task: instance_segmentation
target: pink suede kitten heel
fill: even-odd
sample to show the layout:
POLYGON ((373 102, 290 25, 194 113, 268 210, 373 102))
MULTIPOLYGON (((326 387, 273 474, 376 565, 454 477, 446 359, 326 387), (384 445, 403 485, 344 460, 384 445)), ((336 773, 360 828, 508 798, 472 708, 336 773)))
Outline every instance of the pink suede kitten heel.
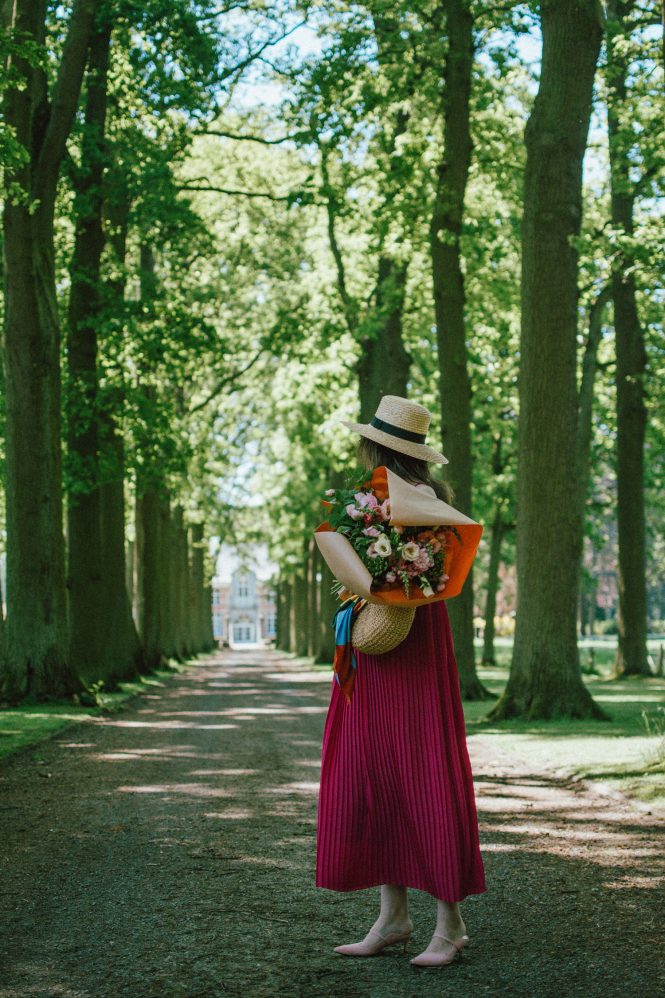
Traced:
POLYGON ((415 966, 443 966, 451 963, 460 956, 462 951, 470 942, 468 935, 464 935, 457 940, 453 940, 441 934, 435 933, 433 937, 443 939, 448 942, 453 946, 453 952, 446 955, 422 953, 410 960, 410 963, 415 966))
POLYGON ((340 945, 334 948, 334 952, 349 956, 372 956, 376 955, 388 946, 399 943, 403 943, 403 952, 407 953, 407 945, 413 930, 409 930, 405 932, 393 932, 384 936, 376 930, 372 929, 368 934, 374 936, 375 940, 364 940, 360 942, 340 945))

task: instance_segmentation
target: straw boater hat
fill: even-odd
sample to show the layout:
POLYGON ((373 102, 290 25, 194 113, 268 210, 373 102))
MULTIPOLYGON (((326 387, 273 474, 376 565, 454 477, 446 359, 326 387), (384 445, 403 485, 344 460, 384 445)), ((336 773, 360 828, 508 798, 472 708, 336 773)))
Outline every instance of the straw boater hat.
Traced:
POLYGON ((447 457, 424 443, 431 420, 431 413, 424 406, 402 397, 391 395, 383 395, 375 414, 370 423, 366 424, 342 421, 345 426, 367 438, 401 453, 426 461, 444 464, 449 463, 447 457))

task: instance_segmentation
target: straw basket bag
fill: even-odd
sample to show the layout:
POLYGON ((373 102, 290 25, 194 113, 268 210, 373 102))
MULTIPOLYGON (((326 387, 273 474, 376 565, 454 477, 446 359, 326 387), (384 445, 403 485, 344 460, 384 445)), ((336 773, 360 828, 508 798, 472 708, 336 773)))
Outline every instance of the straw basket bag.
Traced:
POLYGON ((356 649, 365 654, 378 655, 393 650, 407 637, 415 616, 415 607, 392 606, 367 603, 359 612, 352 628, 351 643, 356 649))

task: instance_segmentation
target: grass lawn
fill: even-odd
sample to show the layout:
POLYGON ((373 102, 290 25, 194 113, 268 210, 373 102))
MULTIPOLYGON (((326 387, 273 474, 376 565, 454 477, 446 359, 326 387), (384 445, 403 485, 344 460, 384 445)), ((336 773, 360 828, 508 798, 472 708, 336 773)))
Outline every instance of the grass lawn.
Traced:
POLYGON ((170 668, 157 671, 136 681, 120 684, 120 690, 112 693, 97 693, 98 706, 77 706, 71 701, 48 703, 24 703, 18 707, 0 709, 0 757, 54 734, 73 722, 80 722, 93 717, 114 712, 122 708, 125 702, 138 692, 163 686, 166 679, 176 671, 184 671, 188 666, 171 660, 170 668))
MULTIPOLYGON (((665 678, 609 680, 603 676, 585 676, 584 680, 594 698, 610 715, 611 721, 588 720, 514 721, 491 722, 484 719, 490 702, 466 702, 464 706, 468 736, 531 760, 537 769, 547 769, 559 774, 598 781, 658 810, 665 809, 665 678)), ((507 679, 505 670, 496 668, 479 668, 479 674, 485 686, 498 696, 507 679)))
MULTIPOLYGON (((565 775, 592 780, 624 793, 658 811, 665 810, 665 678, 656 676, 643 679, 610 680, 609 676, 616 653, 616 639, 594 639, 580 641, 580 659, 585 670, 593 659, 596 673, 584 675, 584 680, 594 698, 610 716, 610 721, 547 721, 533 722, 515 721, 492 723, 484 719, 489 708, 487 703, 464 703, 468 736, 491 742, 498 747, 533 761, 535 766, 565 775)), ((485 686, 498 696, 505 686, 512 648, 512 639, 501 639, 497 649, 497 668, 479 668, 479 674, 485 686)), ((649 640, 649 651, 656 661, 661 641, 649 640)))
MULTIPOLYGON (((616 652, 616 639, 592 639, 580 642, 582 667, 587 669, 592 647, 594 664, 600 674, 585 674, 584 679, 594 698, 611 716, 611 721, 514 721, 490 722, 484 719, 494 701, 464 702, 467 736, 532 761, 536 769, 594 781, 620 791, 658 811, 665 810, 665 677, 651 677, 643 679, 612 680, 608 678, 616 652)), ((498 697, 506 684, 512 648, 512 639, 498 639, 496 643, 497 667, 480 667, 478 671, 483 684, 498 697)), ((660 641, 649 641, 651 653, 656 660, 660 641)), ((481 655, 482 643, 476 641, 477 657, 481 655)), ((324 665, 313 668, 329 670, 330 666, 324 665)))

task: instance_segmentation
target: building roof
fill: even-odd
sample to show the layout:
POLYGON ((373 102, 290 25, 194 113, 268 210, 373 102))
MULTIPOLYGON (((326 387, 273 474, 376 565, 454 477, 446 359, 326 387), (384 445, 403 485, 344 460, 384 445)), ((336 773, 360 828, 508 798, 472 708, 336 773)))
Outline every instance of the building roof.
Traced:
POLYGON ((234 573, 239 569, 246 569, 254 572, 258 581, 267 582, 277 571, 277 565, 269 560, 266 545, 233 546, 222 543, 216 558, 216 569, 213 584, 229 584, 234 573))

